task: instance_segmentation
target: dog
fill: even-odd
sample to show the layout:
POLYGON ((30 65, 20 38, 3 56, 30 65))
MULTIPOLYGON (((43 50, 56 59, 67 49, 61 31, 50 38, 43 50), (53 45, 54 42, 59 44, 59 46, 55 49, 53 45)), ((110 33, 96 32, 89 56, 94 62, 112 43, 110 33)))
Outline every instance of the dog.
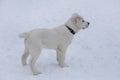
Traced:
POLYGON ((27 32, 25 32, 19 35, 19 37, 24 38, 24 42, 25 46, 24 54, 22 56, 22 65, 26 65, 27 64, 27 60, 28 56, 31 56, 30 59, 29 63, 31 71, 32 71, 33 75, 37 75, 41 73, 37 71, 35 65, 35 63, 41 53, 42 49, 43 48, 52 49, 56 50, 57 55, 57 59, 59 66, 63 68, 63 67, 67 67, 68 66, 65 62, 65 56, 67 48, 70 44, 72 41, 73 37, 78 31, 82 29, 86 29, 88 27, 90 23, 84 20, 78 13, 74 13, 65 23, 65 24, 59 26, 51 29, 35 29, 31 31, 27 32))

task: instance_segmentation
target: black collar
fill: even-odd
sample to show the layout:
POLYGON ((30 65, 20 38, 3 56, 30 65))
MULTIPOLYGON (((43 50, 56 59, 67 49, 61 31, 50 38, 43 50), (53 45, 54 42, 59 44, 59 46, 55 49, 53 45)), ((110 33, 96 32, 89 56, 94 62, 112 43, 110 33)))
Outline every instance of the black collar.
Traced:
POLYGON ((64 26, 67 27, 68 30, 74 35, 76 33, 73 29, 66 25, 64 26))

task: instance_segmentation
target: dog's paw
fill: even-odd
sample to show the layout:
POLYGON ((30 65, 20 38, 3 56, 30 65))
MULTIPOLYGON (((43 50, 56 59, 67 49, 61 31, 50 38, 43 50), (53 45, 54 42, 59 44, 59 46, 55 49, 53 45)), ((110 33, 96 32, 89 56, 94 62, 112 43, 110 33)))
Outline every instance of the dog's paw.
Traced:
POLYGON ((62 65, 59 64, 61 68, 68 67, 70 67, 66 64, 60 64, 62 65))
POLYGON ((41 72, 34 72, 33 75, 37 75, 42 74, 41 72))
POLYGON ((29 65, 26 63, 22 63, 22 67, 23 66, 29 65))

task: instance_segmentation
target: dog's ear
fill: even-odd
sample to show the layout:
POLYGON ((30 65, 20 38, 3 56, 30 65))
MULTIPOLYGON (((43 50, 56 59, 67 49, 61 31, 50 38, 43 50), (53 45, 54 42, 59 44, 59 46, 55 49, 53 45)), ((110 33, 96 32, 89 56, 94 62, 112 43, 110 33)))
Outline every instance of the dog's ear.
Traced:
POLYGON ((77 13, 73 13, 72 16, 79 16, 79 14, 77 13))
POLYGON ((71 18, 73 23, 77 23, 80 19, 80 16, 76 13, 74 13, 71 18))

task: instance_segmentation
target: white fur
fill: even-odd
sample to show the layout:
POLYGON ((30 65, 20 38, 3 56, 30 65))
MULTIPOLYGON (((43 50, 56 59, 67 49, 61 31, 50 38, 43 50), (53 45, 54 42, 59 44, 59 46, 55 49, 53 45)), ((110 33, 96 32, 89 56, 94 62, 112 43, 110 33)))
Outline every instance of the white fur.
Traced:
POLYGON ((37 71, 35 67, 35 63, 37 59, 41 53, 42 48, 47 48, 56 50, 57 54, 57 59, 58 63, 60 66, 61 67, 65 67, 68 65, 65 62, 65 55, 67 48, 70 44, 72 41, 74 35, 64 26, 67 25, 71 28, 76 32, 77 32, 81 29, 83 28, 81 27, 86 27, 88 26, 88 22, 84 22, 84 23, 82 22, 83 18, 79 16, 79 15, 75 13, 76 14, 73 14, 71 18, 64 24, 66 25, 62 25, 58 27, 51 29, 36 29, 29 32, 26 32, 19 35, 21 36, 19 37, 24 38, 25 44, 25 48, 24 53, 22 57, 22 64, 25 65, 27 64, 26 61, 29 55, 31 56, 30 59, 30 63, 29 61, 30 67, 31 69, 33 74, 36 75, 40 73, 40 72, 37 71), (86 26, 83 26, 83 24, 86 24, 86 26))

